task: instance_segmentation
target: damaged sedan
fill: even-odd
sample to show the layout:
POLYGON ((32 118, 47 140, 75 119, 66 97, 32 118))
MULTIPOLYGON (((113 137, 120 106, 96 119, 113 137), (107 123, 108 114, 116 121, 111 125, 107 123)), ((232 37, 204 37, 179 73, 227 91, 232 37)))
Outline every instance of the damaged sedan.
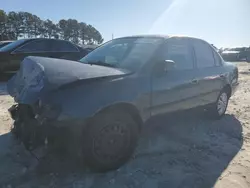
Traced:
POLYGON ((224 115, 230 98, 238 85, 238 70, 236 66, 230 63, 226 63, 210 44, 200 39, 185 37, 153 36, 135 36, 115 39, 104 44, 92 51, 78 62, 74 61, 35 57, 28 57, 24 59, 17 74, 8 81, 8 91, 17 103, 8 110, 15 121, 12 131, 24 144, 29 151, 45 146, 49 147, 56 146, 63 147, 66 152, 85 160, 93 168, 99 170, 109 170, 118 168, 130 158, 136 147, 140 131, 144 122, 153 116, 203 106, 213 118, 220 118, 224 115))

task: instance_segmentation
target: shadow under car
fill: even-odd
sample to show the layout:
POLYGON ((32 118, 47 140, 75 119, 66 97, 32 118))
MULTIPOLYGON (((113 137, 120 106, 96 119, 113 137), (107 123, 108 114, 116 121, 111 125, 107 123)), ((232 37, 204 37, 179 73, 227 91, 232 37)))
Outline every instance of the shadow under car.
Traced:
POLYGON ((14 178, 10 181, 13 186, 18 185, 26 185, 39 187, 39 185, 48 185, 55 180, 57 187, 67 187, 70 185, 80 185, 83 187, 103 188, 108 187, 136 187, 140 188, 155 187, 163 188, 170 187, 211 188, 228 165, 241 149, 243 143, 242 132, 242 125, 235 116, 226 114, 222 119, 213 121, 203 117, 203 113, 199 114, 191 110, 182 113, 158 116, 153 118, 147 122, 142 132, 138 147, 133 158, 118 170, 109 172, 103 174, 90 172, 89 170, 84 168, 84 163, 82 166, 76 165, 75 161, 71 160, 60 160, 56 158, 51 159, 47 158, 47 162, 44 162, 38 165, 36 173, 23 179, 19 177, 14 178))

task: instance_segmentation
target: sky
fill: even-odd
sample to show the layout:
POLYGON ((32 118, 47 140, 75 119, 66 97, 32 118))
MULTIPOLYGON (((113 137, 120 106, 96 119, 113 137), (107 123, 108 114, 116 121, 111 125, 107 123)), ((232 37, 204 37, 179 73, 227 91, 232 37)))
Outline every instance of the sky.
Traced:
POLYGON ((184 35, 196 37, 204 39, 218 47, 250 46, 250 0, 56 0, 0 0, 0 8, 7 12, 12 11, 26 11, 36 15, 43 19, 49 19, 56 22, 62 19, 72 18, 92 25, 101 33, 105 41, 111 40, 113 34, 114 38, 131 35, 146 34, 184 35))

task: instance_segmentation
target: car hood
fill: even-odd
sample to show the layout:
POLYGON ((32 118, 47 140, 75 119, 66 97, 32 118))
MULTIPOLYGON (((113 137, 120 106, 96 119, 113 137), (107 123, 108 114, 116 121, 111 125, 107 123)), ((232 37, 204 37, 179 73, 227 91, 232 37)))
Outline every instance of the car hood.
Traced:
POLYGON ((49 93, 50 91, 55 90, 64 85, 72 83, 81 80, 100 78, 116 76, 123 76, 130 73, 130 72, 126 70, 122 70, 114 68, 95 65, 86 64, 74 61, 65 60, 59 59, 36 57, 26 57, 22 62, 19 71, 9 80, 7 85, 8 93, 14 98, 17 103, 30 104, 34 103, 40 98, 49 93))

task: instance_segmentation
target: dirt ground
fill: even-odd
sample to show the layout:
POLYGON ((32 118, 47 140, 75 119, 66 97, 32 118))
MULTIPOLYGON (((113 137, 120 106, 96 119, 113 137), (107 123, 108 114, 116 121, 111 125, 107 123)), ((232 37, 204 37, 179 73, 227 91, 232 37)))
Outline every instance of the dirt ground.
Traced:
POLYGON ((23 188, 34 187, 43 188, 41 187, 100 188, 210 188, 214 187, 219 188, 245 188, 250 187, 250 75, 250 64, 243 63, 237 63, 240 71, 240 87, 233 97, 231 98, 227 113, 221 120, 214 121, 204 117, 203 113, 199 113, 192 111, 172 116, 163 116, 152 119, 146 124, 141 136, 138 148, 133 158, 125 165, 118 170, 102 174, 96 174, 83 167, 79 168, 78 165, 71 161, 63 161, 58 159, 52 158, 45 163, 38 163, 37 159, 28 152, 16 141, 12 137, 9 131, 12 122, 8 114, 7 109, 14 101, 7 95, 5 83, 0 83, 0 187, 12 188, 17 187, 23 188))

